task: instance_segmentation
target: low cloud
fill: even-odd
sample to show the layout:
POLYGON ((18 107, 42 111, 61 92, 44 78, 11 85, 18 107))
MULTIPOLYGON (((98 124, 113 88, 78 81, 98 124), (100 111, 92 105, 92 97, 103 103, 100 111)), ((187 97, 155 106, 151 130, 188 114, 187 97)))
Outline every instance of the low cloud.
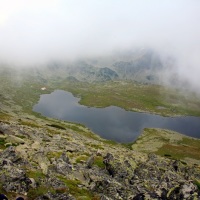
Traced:
POLYGON ((179 0, 175 1, 169 0, 154 0, 150 1, 140 0, 112 0, 108 1, 104 0, 87 0, 83 1, 79 0, 35 0, 33 1, 17 0, 0 1, 0 63, 4 62, 17 65, 26 65, 43 64, 51 60, 60 60, 65 61, 83 57, 102 56, 107 55, 117 50, 121 51, 133 48, 149 48, 154 49, 163 56, 173 56, 176 61, 176 66, 175 71, 183 78, 189 81, 192 86, 197 88, 200 84, 198 80, 198 74, 200 74, 200 28, 199 24, 200 14, 199 9, 200 5, 200 1, 196 0, 179 0))

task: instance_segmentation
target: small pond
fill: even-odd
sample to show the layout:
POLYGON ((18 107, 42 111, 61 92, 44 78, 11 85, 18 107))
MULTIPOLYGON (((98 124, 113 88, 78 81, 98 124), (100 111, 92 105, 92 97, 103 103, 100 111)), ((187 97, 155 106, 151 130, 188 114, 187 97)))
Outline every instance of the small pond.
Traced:
POLYGON ((79 104, 79 98, 74 97, 71 93, 60 90, 56 90, 50 94, 45 94, 40 96, 39 102, 33 107, 33 111, 40 113, 44 116, 72 122, 80 123, 85 125, 89 128, 95 133, 106 139, 112 140, 123 143, 126 143, 134 141, 137 138, 144 128, 161 128, 173 130, 181 133, 186 135, 198 138, 200 137, 200 118, 198 117, 187 116, 181 117, 164 117, 157 115, 152 114, 127 111, 121 108, 113 106, 108 107, 104 108, 97 108, 84 106, 79 104))

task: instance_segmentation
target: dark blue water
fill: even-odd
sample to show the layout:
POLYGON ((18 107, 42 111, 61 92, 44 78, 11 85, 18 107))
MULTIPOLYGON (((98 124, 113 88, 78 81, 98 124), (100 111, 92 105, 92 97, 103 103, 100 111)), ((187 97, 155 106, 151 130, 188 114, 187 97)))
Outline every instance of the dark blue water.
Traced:
POLYGON ((104 108, 96 108, 83 106, 78 103, 80 99, 73 96, 71 93, 60 90, 56 90, 50 94, 41 95, 39 102, 34 106, 33 111, 40 113, 45 116, 68 121, 80 123, 85 125, 91 129, 94 132, 98 134, 102 137, 111 140, 124 143, 133 141, 137 138, 144 128, 161 128, 173 130, 193 137, 200 138, 200 118, 198 117, 186 116, 188 117, 164 117, 157 115, 152 114, 142 113, 127 111, 118 107, 112 106, 104 108))

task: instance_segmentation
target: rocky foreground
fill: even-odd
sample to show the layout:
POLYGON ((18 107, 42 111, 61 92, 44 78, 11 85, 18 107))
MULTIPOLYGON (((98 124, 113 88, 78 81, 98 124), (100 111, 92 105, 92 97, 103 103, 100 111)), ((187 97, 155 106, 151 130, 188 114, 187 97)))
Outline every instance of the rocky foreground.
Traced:
POLYGON ((154 154, 147 154, 131 150, 122 145, 113 143, 91 135, 86 133, 86 129, 72 130, 63 122, 62 127, 57 125, 47 124, 45 120, 35 121, 30 118, 25 121, 17 120, 4 120, 0 122, 0 192, 6 194, 11 199, 15 199, 16 196, 22 196, 26 199, 34 199, 41 200, 52 199, 56 200, 67 199, 72 200, 77 199, 86 200, 91 199, 95 200, 128 199, 132 200, 153 199, 200 199, 200 167, 197 165, 190 165, 180 161, 157 156, 154 154))

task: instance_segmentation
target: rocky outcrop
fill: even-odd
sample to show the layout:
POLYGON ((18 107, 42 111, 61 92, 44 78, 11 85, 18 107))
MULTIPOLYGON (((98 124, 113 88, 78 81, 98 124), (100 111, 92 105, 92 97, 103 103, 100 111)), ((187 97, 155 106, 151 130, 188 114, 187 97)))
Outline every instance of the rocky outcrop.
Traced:
POLYGON ((200 199, 200 169, 198 165, 190 165, 177 160, 160 157, 152 153, 148 155, 127 149, 121 145, 111 145, 102 141, 104 140, 87 137, 78 133, 65 130, 65 129, 57 131, 54 127, 46 129, 46 125, 39 128, 34 128, 16 123, 8 124, 1 122, 0 125, 1 135, 5 136, 2 140, 5 144, 0 153, 0 189, 12 197, 12 194, 22 195, 30 199, 35 199, 39 200, 48 199, 67 199, 71 200, 78 199, 124 200, 145 199, 200 199), (19 143, 13 142, 14 146, 6 147, 6 137, 11 136, 23 138, 24 143, 19 143))
POLYGON ((200 194, 198 187, 193 180, 200 178, 199 170, 195 170, 195 168, 186 166, 180 162, 167 160, 151 154, 146 162, 144 164, 143 162, 139 163, 135 169, 126 161, 121 163, 110 154, 107 154, 104 159, 109 177, 105 177, 95 182, 93 189, 95 191, 102 194, 104 198, 113 199, 194 199, 198 199, 200 194), (190 178, 188 177, 188 173, 190 174, 190 178))
POLYGON ((0 177, 0 182, 2 183, 2 187, 7 193, 9 192, 13 192, 23 194, 27 193, 29 189, 32 182, 27 176, 25 170, 23 170, 23 166, 27 165, 27 161, 24 160, 18 155, 17 154, 14 147, 10 146, 4 151, 0 154, 1 159, 0 160, 0 168, 1 172, 0 177))

